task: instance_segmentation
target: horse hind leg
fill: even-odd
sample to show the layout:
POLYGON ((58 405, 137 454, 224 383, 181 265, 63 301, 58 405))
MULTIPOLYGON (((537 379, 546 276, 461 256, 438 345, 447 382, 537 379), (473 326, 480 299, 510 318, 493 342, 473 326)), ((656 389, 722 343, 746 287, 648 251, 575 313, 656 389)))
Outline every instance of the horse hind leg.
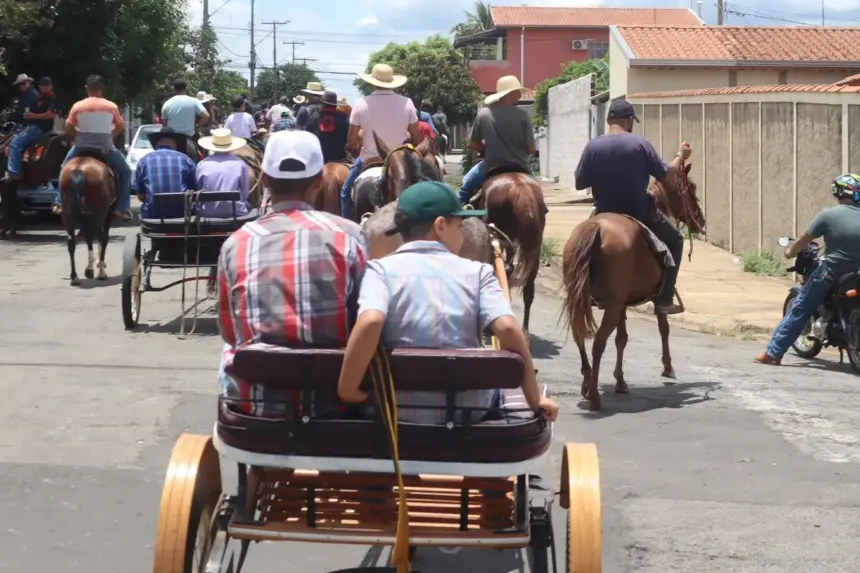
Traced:
POLYGON ((529 332, 530 310, 535 297, 535 285, 536 275, 528 278, 525 283, 522 290, 524 304, 523 323, 523 330, 527 337, 529 337, 529 332))
POLYGON ((67 247, 70 259, 70 286, 76 286, 80 284, 80 280, 77 274, 75 262, 76 238, 75 228, 72 226, 67 229, 67 247))
POLYGON ((110 222, 113 214, 109 211, 99 232, 99 260, 97 265, 98 269, 96 280, 107 280, 108 276, 106 272, 106 265, 105 260, 106 252, 106 248, 109 241, 109 236, 110 222))
POLYGON ((602 401, 599 392, 598 383, 599 377, 600 363, 609 337, 620 321, 624 309, 624 305, 614 304, 607 304, 602 317, 601 323, 594 337, 594 341, 592 345, 592 372, 589 380, 587 398, 591 410, 602 410, 602 401))
POLYGON ((87 279, 91 279, 95 277, 94 269, 96 260, 96 256, 93 247, 93 234, 92 223, 89 217, 85 217, 83 227, 84 231, 84 235, 88 250, 88 263, 85 269, 85 276, 87 279))
POLYGON ((626 309, 624 309, 617 327, 615 341, 617 355, 614 376, 616 380, 615 392, 619 394, 625 394, 629 393, 629 388, 624 378, 623 369, 623 356, 628 340, 628 333, 626 327, 626 309))
POLYGON ((670 327, 667 315, 661 314, 657 316, 658 326, 661 338, 662 346, 662 360, 663 366, 662 377, 666 378, 675 379, 676 375, 673 367, 670 353, 669 342, 670 327))
POLYGON ((581 373, 583 377, 581 392, 583 398, 588 399, 588 390, 592 372, 592 370, 587 353, 584 341, 579 339, 575 339, 575 342, 579 351, 581 362, 581 373))

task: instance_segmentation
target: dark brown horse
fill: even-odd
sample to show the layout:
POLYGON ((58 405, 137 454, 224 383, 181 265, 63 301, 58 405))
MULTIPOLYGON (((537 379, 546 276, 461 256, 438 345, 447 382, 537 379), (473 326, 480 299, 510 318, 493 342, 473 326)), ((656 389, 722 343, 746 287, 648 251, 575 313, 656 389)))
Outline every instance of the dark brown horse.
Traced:
MULTIPOLYGON (((617 328, 616 340, 617 358, 614 374, 616 381, 615 393, 628 393, 628 388, 623 373, 623 354, 628 338, 626 327, 626 307, 642 304, 653 299, 661 289, 663 269, 645 231, 639 223, 623 215, 604 213, 589 218, 574 229, 563 251, 563 280, 565 295, 562 317, 571 329, 581 357, 583 378, 582 395, 589 401, 591 409, 598 410, 602 407, 598 384, 600 361, 610 334, 617 328), (605 309, 598 329, 592 310, 592 301, 599 303, 605 309), (584 341, 594 336, 591 367, 589 363, 584 341)), ((649 191, 657 207, 670 217, 685 224, 693 232, 704 232, 705 222, 696 193, 696 185, 688 179, 689 164, 674 184, 667 188, 660 182, 652 182, 649 191)), ((669 348, 669 323, 666 315, 657 315, 662 344, 663 377, 675 378, 669 348)))
POLYGON ((70 283, 73 287, 80 284, 75 265, 76 231, 80 229, 86 241, 88 249, 88 262, 84 275, 91 280, 94 275, 95 256, 93 250, 93 240, 97 238, 100 243, 97 280, 107 280, 105 254, 109 236, 109 230, 112 217, 111 208, 117 197, 116 183, 112 173, 98 151, 85 150, 71 160, 64 166, 60 175, 60 186, 62 198, 62 221, 67 234, 67 243, 71 266, 70 283))
MULTIPOLYGON (((7 235, 14 236, 21 227, 22 219, 17 193, 19 188, 28 189, 38 187, 57 178, 62 164, 70 148, 69 138, 65 132, 47 133, 25 149, 25 159, 20 180, 0 180, 0 207, 2 219, 0 226, 0 238, 7 235)), ((12 137, 8 136, 0 142, 0 166, 0 173, 5 172, 9 147, 12 137)))
POLYGON ((531 175, 519 172, 507 172, 494 175, 491 171, 476 202, 479 209, 487 208, 487 222, 494 225, 507 236, 516 248, 515 261, 510 278, 512 286, 521 286, 524 301, 523 330, 528 334, 530 311, 535 295, 535 282, 540 265, 541 248, 546 219, 546 210, 541 186, 531 175))
POLYGON ((392 150, 374 134, 380 159, 368 161, 365 165, 365 170, 377 166, 382 168, 380 178, 359 178, 354 187, 353 195, 355 199, 353 213, 356 220, 360 220, 362 216, 396 200, 417 178, 415 167, 419 164, 410 159, 417 159, 436 174, 436 180, 441 180, 441 171, 429 140, 425 138, 418 146, 404 144, 392 150))

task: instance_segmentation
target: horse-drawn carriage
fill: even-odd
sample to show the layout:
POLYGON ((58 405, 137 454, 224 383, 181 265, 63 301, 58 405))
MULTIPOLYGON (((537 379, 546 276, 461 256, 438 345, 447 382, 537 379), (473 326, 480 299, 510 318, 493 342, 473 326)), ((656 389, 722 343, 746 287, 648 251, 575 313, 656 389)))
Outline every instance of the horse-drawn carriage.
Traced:
MULTIPOLYGON (((277 414, 253 416, 247 399, 221 396, 213 436, 182 434, 174 447, 163 488, 155 548, 155 573, 202 571, 209 573, 241 572, 251 541, 284 541, 393 546, 392 561, 400 573, 428 547, 462 547, 496 549, 526 548, 533 573, 559 572, 552 512, 556 496, 535 478, 552 444, 553 426, 529 408, 520 389, 524 365, 519 355, 496 349, 379 351, 363 385, 377 396, 376 409, 346 409, 335 400, 343 350, 291 349, 260 344, 239 349, 227 373, 284 400, 267 402, 267 410, 278 405, 277 414), (433 409, 440 424, 397 423, 397 391, 436 392, 443 406, 433 409), (502 407, 473 422, 474 410, 458 408, 455 397, 460 391, 502 389, 502 407), (233 495, 222 491, 219 455, 237 464, 239 486, 233 495)), ((601 572, 602 548, 600 487, 597 454, 594 444, 565 444, 557 502, 568 511, 566 571, 581 573, 601 572)))
POLYGON ((194 281, 206 281, 212 285, 216 279, 215 273, 221 246, 232 233, 246 223, 259 217, 256 209, 245 215, 237 215, 235 202, 240 200, 240 193, 236 191, 203 191, 199 192, 154 194, 156 211, 161 214, 183 212, 185 216, 177 218, 141 218, 140 232, 126 236, 123 255, 123 269, 121 289, 123 323, 128 330, 138 325, 143 293, 164 291, 172 287, 194 281), (152 269, 182 269, 182 277, 164 286, 156 287, 151 284, 152 269), (201 208, 205 203, 228 202, 232 205, 232 216, 227 218, 203 217, 201 208), (144 239, 149 240, 149 249, 145 248, 144 239), (195 271, 193 276, 188 276, 189 268, 195 271))

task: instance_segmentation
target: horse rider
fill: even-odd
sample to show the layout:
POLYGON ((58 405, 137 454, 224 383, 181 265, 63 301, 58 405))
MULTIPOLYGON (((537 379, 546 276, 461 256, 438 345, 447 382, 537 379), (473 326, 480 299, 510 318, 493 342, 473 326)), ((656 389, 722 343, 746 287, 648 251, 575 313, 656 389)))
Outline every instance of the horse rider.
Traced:
POLYGON ((296 116, 296 127, 299 129, 304 129, 307 124, 311 107, 319 104, 321 96, 324 94, 325 89, 320 82, 308 82, 306 88, 300 91, 307 96, 307 104, 300 110, 296 116))
POLYGON ((275 123, 281 120, 284 111, 288 112, 290 117, 292 117, 292 112, 289 107, 289 100, 286 96, 282 96, 277 104, 273 105, 268 111, 265 118, 267 126, 271 129, 275 123))
POLYGON ((444 147, 443 151, 447 152, 447 149, 449 140, 450 132, 447 121, 447 116, 444 112, 444 107, 438 104, 436 111, 432 116, 433 123, 444 141, 444 147))
POLYGON ((22 177, 23 155, 26 148, 45 134, 53 131, 54 120, 57 116, 56 99, 52 89, 52 80, 47 77, 40 78, 37 83, 38 91, 33 87, 33 79, 26 74, 19 74, 13 84, 18 90, 20 94, 16 108, 11 120, 25 127, 11 139, 8 148, 8 152, 6 181, 17 181, 22 177))
POLYGON ((162 107, 162 124, 173 129, 175 133, 186 135, 185 149, 188 156, 196 162, 198 160, 197 149, 193 139, 196 135, 196 126, 209 124, 210 114, 199 99, 187 95, 187 80, 180 78, 174 81, 173 86, 175 95, 167 100, 162 107))
POLYGON ((482 187, 490 170, 507 166, 518 167, 530 174, 529 158, 535 151, 532 123, 528 113, 517 105, 522 93, 526 90, 515 76, 504 76, 497 81, 497 92, 485 98, 483 108, 478 111, 471 133, 469 147, 475 152, 483 150, 484 160, 477 162, 464 177, 459 194, 462 203, 467 204, 470 200, 482 187))
POLYGON ((784 254, 787 259, 793 259, 814 240, 822 237, 826 246, 825 255, 814 272, 804 284, 774 332, 765 352, 755 358, 756 362, 768 365, 779 365, 783 356, 792 344, 802 333, 805 326, 831 293, 839 277, 860 270, 860 175, 848 173, 840 176, 831 182, 830 191, 839 204, 824 209, 813 219, 804 233, 787 248, 784 254))
POLYGON ((349 118, 338 110, 338 102, 336 92, 327 89, 320 99, 320 106, 311 106, 309 117, 305 130, 317 136, 320 142, 325 162, 344 162, 347 158, 346 148, 349 129, 349 118))
MULTIPOLYGON (((102 76, 94 74, 87 77, 85 86, 87 97, 73 105, 67 118, 65 130, 73 140, 74 144, 64 160, 63 165, 76 156, 83 150, 90 149, 97 150, 103 154, 106 162, 116 175, 117 189, 116 216, 124 222, 129 222, 133 219, 130 211, 131 171, 122 152, 114 145, 114 138, 125 131, 125 123, 117 105, 103 97, 104 83, 102 76)), ((61 210, 59 192, 55 204, 57 211, 61 210)))
POLYGON ((215 112, 214 106, 214 102, 218 102, 215 96, 204 91, 198 92, 196 97, 203 105, 210 116, 209 120, 203 124, 200 125, 200 132, 201 136, 208 136, 212 129, 218 128, 218 119, 215 112))
POLYGON ((303 95, 300 94, 295 96, 292 100, 294 104, 292 109, 294 118, 297 117, 302 108, 307 104, 307 98, 303 95))
POLYGON ((224 121, 224 127, 230 130, 231 133, 246 140, 251 138, 257 132, 257 126, 252 115, 245 110, 247 109, 246 100, 240 95, 236 95, 232 101, 233 113, 224 121))
POLYGON ((239 191, 240 201, 227 201, 205 202, 200 205, 200 214, 205 217, 222 218, 232 218, 234 211, 233 203, 235 203, 235 215, 240 216, 247 215, 250 209, 249 200, 250 186, 247 163, 240 157, 236 156, 232 152, 246 146, 246 140, 240 137, 234 136, 228 128, 217 128, 212 130, 211 135, 200 139, 197 145, 211 153, 196 166, 197 189, 208 191, 239 191))
POLYGON ((632 133, 634 121, 638 122, 633 105, 621 98, 611 102, 607 115, 608 133, 589 141, 582 153, 580 161, 575 173, 576 190, 592 189, 596 213, 611 212, 630 216, 642 223, 661 241, 667 245, 676 265, 666 269, 663 287, 655 301, 655 314, 677 314, 683 311, 682 307, 673 303, 674 294, 683 250, 683 237, 669 218, 658 210, 648 192, 650 176, 661 182, 669 190, 677 185, 685 161, 690 157, 691 149, 686 143, 682 144, 678 152, 670 163, 666 165, 650 142, 643 137, 632 133))
POLYGON ((135 186, 138 198, 142 203, 140 213, 142 218, 182 218, 185 212, 160 212, 153 196, 162 193, 184 193, 197 190, 196 164, 186 154, 188 136, 166 125, 160 131, 146 134, 154 150, 142 158, 137 165, 135 173, 135 186))
POLYGON ((412 101, 407 97, 397 94, 393 90, 405 84, 407 80, 406 76, 394 73, 391 67, 385 64, 375 64, 370 74, 362 73, 357 74, 359 79, 375 88, 372 93, 357 100, 354 104, 351 112, 347 146, 349 151, 357 157, 341 190, 341 213, 344 218, 350 218, 351 204, 350 192, 355 181, 361 172, 363 163, 379 155, 374 138, 374 134, 391 149, 399 148, 405 140, 417 147, 422 140, 418 125, 417 111, 412 101))
POLYGON ((278 120, 274 122, 271 128, 271 133, 288 130, 293 130, 295 125, 295 120, 292 112, 288 109, 283 109, 281 112, 281 116, 278 120))
POLYGON ((423 100, 420 105, 419 120, 427 123, 431 128, 434 134, 434 141, 439 134, 439 132, 432 118, 433 107, 432 102, 428 100, 423 100))

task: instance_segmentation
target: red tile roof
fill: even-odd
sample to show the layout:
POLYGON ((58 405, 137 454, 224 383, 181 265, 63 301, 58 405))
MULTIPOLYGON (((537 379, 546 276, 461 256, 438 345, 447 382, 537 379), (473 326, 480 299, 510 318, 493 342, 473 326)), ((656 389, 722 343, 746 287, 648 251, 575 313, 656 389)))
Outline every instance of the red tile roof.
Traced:
POLYGON ((857 75, 850 76, 833 84, 835 86, 860 86, 860 74, 855 74, 857 75))
POLYGON ((559 7, 510 6, 490 6, 494 27, 604 27, 612 25, 628 25, 635 26, 650 25, 689 26, 704 25, 690 9, 645 8, 559 7))
POLYGON ((634 55, 631 64, 638 60, 683 61, 715 61, 739 63, 750 62, 842 62, 860 65, 860 28, 830 27, 761 27, 705 26, 671 27, 663 26, 618 26, 618 31, 634 55))
POLYGON ((841 85, 835 84, 796 84, 762 85, 684 90, 643 92, 627 95, 627 99, 643 99, 721 95, 755 94, 800 92, 807 93, 819 92, 830 93, 860 93, 860 85, 851 86, 841 85))

